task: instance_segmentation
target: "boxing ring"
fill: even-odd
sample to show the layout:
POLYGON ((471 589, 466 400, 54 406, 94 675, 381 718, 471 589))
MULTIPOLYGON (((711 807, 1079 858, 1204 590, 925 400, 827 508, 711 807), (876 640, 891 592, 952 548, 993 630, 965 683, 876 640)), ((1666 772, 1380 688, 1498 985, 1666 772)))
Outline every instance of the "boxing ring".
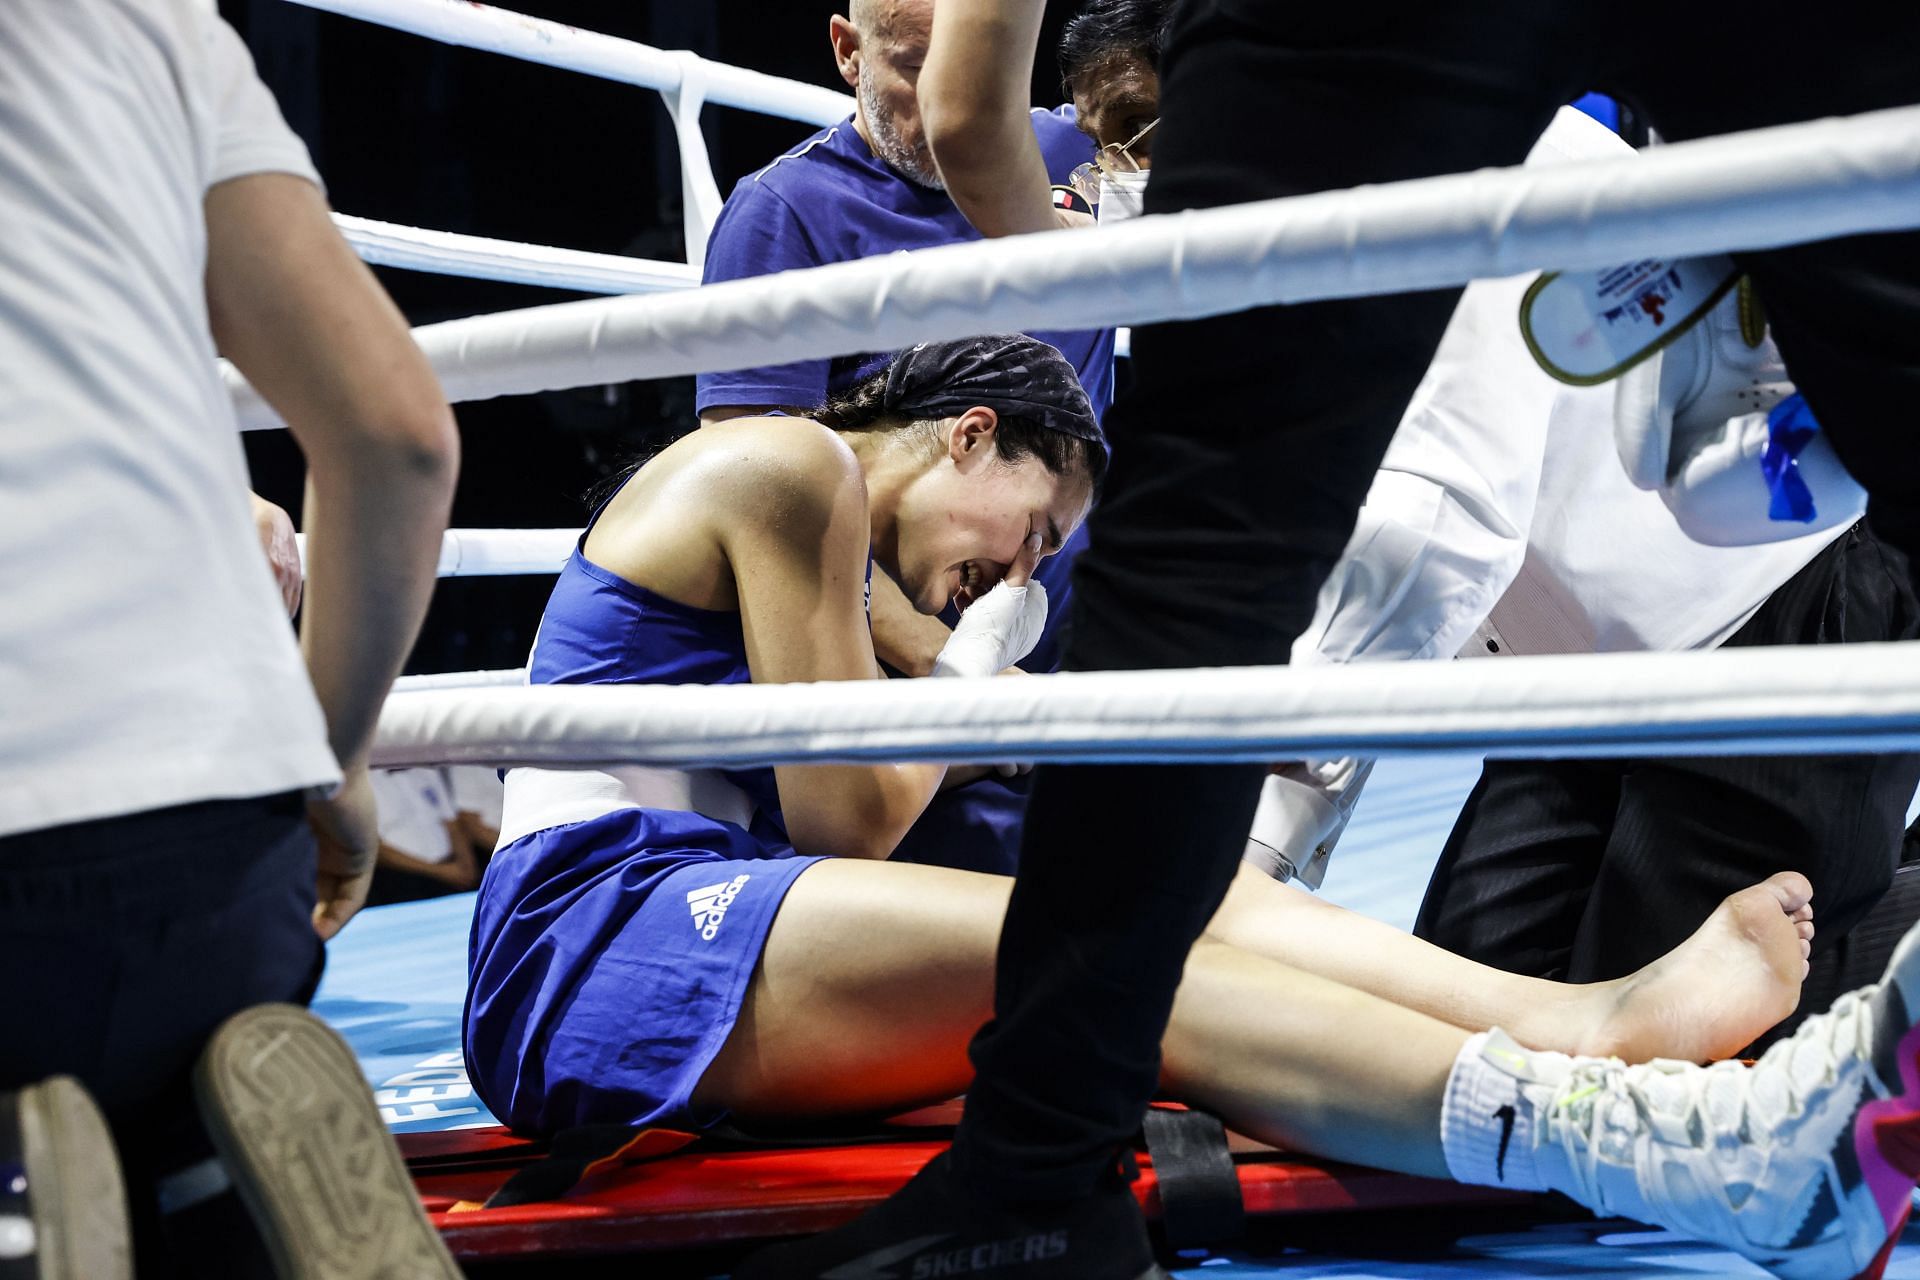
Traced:
MULTIPOLYGON (((1544 169, 1487 171, 1132 221, 1091 235, 1025 237, 932 249, 701 288, 697 264, 721 202, 698 121, 709 101, 819 126, 843 119, 852 99, 831 91, 459 0, 292 0, 347 17, 624 83, 660 95, 679 145, 688 263, 657 262, 337 217, 342 232, 369 263, 572 290, 599 297, 422 326, 415 336, 455 402, 861 352, 994 331, 1135 324, 1216 314, 1262 305, 1446 286, 1541 269, 1596 269, 1647 255, 1681 256, 1920 226, 1920 108, 1888 111, 1659 148, 1641 157, 1544 169)), ((524 687, 520 671, 446 673, 403 680, 386 703, 374 765, 743 765, 856 760, 1251 761, 1363 753, 1384 758, 1326 884, 1328 896, 1403 926, 1482 756, 1920 750, 1920 650, 1900 644, 1697 653, 1589 655, 1473 663, 1072 674, 959 686, 945 680, 736 687, 524 687)), ((315 1007, 353 1043, 391 1126, 405 1134, 453 1132, 492 1121, 467 1085, 458 1039, 470 895, 368 911, 340 939, 315 1007)), ((1663 1274, 1745 1270, 1732 1256, 1656 1233, 1582 1222, 1461 1239, 1411 1258, 1296 1251, 1283 1262, 1226 1254, 1196 1260, 1190 1275, 1483 1275, 1490 1271, 1663 1274)), ((441 577, 553 573, 579 530, 465 530, 446 534, 441 577)), ((230 367, 225 372, 243 430, 282 424, 230 367)), ((1887 1275, 1920 1277, 1920 1235, 1901 1246, 1887 1275)))

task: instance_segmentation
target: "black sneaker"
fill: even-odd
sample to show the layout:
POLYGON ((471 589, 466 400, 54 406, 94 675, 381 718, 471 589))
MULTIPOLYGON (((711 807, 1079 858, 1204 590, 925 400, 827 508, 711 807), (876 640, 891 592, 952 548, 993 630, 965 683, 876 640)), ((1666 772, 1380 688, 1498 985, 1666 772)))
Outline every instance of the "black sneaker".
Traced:
POLYGON ((205 1125, 283 1280, 459 1280, 460 1273, 426 1216, 402 1159, 352 1053, 338 1035, 305 1010, 289 1005, 262 1005, 232 1016, 214 1033, 195 1068, 194 1088, 205 1125))
POLYGON ((982 1200, 963 1189, 952 1173, 950 1158, 945 1152, 931 1161, 900 1191, 844 1227, 750 1256, 733 1274, 734 1280, 935 1280, 950 1276, 975 1280, 1167 1280, 1167 1273, 1155 1262, 1139 1207, 1131 1190, 1116 1178, 1085 1199, 1040 1205, 1008 1205, 982 1200))
POLYGON ((124 1187, 119 1163, 105 1120, 83 1086, 69 1077, 55 1077, 12 1093, 0 1093, 0 1275, 30 1277, 34 1280, 131 1280, 130 1236, 124 1187))

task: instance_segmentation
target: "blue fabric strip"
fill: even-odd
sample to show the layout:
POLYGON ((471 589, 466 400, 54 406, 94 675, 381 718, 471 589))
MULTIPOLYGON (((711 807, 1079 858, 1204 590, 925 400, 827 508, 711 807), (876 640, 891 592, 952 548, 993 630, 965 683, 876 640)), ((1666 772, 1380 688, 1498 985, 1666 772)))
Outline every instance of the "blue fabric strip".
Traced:
POLYGON ((1768 414, 1770 441, 1759 462, 1771 496, 1769 514, 1771 520, 1810 523, 1816 519, 1815 504, 1809 488, 1799 472, 1798 458, 1819 432, 1819 425, 1801 395, 1796 392, 1775 406, 1768 414))

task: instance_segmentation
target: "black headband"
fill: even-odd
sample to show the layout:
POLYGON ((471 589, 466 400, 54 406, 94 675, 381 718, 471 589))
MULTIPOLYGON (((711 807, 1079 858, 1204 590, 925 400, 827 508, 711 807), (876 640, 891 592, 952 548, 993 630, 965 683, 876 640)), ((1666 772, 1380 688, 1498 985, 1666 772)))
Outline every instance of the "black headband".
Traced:
POLYGON ((883 403, 887 410, 916 418, 940 418, 961 414, 971 407, 983 406, 1086 441, 1105 452, 1107 442, 1073 367, 1054 347, 1022 334, 984 336, 948 342, 923 343, 899 352, 889 366, 883 403))

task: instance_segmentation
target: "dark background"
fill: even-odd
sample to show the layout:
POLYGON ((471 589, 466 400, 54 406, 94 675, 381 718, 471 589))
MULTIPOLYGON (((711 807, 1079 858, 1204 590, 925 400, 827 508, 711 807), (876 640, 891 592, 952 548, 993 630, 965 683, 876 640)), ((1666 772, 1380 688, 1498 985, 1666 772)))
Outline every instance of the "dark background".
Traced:
MULTIPOLYGON (((221 0, 221 13, 241 32, 292 127, 307 141, 337 211, 415 226, 653 259, 681 260, 679 159, 665 107, 652 91, 436 42, 276 0, 221 0)), ((584 522, 586 490, 644 449, 693 427, 691 377, 459 405, 465 459, 451 522, 457 527, 559 527, 584 522)), ((828 45, 828 18, 842 7, 818 0, 510 0, 501 7, 842 90, 828 45)), ((462 670, 517 666, 524 663, 550 577, 443 579, 409 671, 462 670)), ((379 268, 382 280, 414 324, 568 300, 581 294, 379 268)), ((710 104, 701 119, 720 192, 814 131, 811 126, 710 104)), ((245 441, 257 491, 299 516, 301 458, 285 432, 252 432, 245 441)), ((1036 105, 1061 101, 1050 49, 1078 0, 1053 0, 1034 74, 1036 105)))

